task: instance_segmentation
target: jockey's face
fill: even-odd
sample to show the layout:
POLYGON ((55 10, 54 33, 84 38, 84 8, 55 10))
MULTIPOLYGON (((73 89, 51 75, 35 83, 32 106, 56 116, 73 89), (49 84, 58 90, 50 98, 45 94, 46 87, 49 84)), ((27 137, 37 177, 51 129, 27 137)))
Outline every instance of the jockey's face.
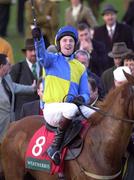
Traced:
POLYGON ((35 49, 28 50, 28 48, 25 53, 27 59, 33 64, 36 62, 36 58, 35 49))
POLYGON ((65 36, 61 38, 60 43, 60 50, 62 54, 66 56, 70 56, 74 51, 75 43, 74 38, 70 36, 65 36))

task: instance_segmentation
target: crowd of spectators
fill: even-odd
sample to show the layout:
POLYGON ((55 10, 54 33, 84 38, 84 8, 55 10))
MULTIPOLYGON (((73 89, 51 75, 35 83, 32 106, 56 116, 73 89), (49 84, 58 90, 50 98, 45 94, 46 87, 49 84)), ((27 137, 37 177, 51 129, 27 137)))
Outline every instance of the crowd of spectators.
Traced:
MULTIPOLYGON (((89 90, 91 94, 91 100, 89 104, 96 104, 96 101, 102 101, 111 89, 115 88, 116 84, 116 78, 113 76, 117 73, 121 77, 124 75, 115 70, 122 66, 130 70, 130 74, 134 77, 134 0, 129 1, 128 6, 120 23, 118 20, 118 10, 112 4, 104 4, 100 14, 103 21, 103 25, 99 25, 98 20, 100 4, 105 0, 100 1, 94 0, 85 2, 81 0, 69 0, 69 6, 64 12, 65 25, 73 26, 77 29, 78 35, 78 43, 75 42, 73 54, 75 59, 76 59, 85 66, 85 70, 88 75, 89 90)), ((0 88, 0 95, 5 97, 4 102, 1 98, 0 102, 0 120, 3 124, 0 127, 4 127, 2 133, 0 131, 0 139, 2 138, 10 122, 17 120, 27 115, 38 114, 42 114, 41 102, 42 96, 43 86, 42 82, 46 75, 43 68, 42 68, 37 59, 37 52, 33 37, 32 30, 35 26, 33 22, 33 13, 31 7, 31 0, 18 0, 17 5, 17 28, 18 32, 25 40, 25 44, 24 48, 20 47, 24 56, 23 60, 15 60, 12 48, 10 44, 6 39, 8 36, 7 29, 9 21, 11 5, 16 2, 13 0, 0 0, 0 88), (2 106, 7 105, 8 112, 12 103, 12 112, 8 113, 7 119, 3 118, 2 106), (10 113, 15 113, 15 117, 11 117, 10 113), (35 80, 37 84, 37 92, 35 89, 35 80), (7 80, 6 84, 3 84, 3 79, 7 80), (9 64, 12 65, 10 70, 9 64), (6 71, 3 70, 6 66, 6 71), (18 63, 14 62, 18 61, 18 63)), ((41 30, 46 46, 51 53, 50 54, 59 54, 63 56, 65 55, 60 50, 60 44, 55 44, 56 35, 59 25, 59 16, 60 12, 59 5, 60 0, 34 0, 35 14, 37 21, 37 26, 39 26, 41 30)), ((118 81, 120 81, 119 77, 118 81)))

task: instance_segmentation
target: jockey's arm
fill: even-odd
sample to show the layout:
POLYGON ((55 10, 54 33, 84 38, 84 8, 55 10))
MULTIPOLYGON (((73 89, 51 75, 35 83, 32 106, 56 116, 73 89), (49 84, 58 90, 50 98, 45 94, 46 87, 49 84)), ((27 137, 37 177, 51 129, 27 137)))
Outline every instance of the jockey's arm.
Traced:
POLYGON ((43 36, 41 36, 40 39, 34 39, 35 47, 37 61, 39 62, 41 66, 45 68, 51 66, 54 62, 56 59, 56 55, 52 53, 48 53, 45 47, 45 44, 43 36))
POLYGON ((83 97, 85 101, 86 104, 88 104, 90 100, 90 89, 89 88, 87 74, 85 70, 81 77, 79 85, 79 95, 83 97))

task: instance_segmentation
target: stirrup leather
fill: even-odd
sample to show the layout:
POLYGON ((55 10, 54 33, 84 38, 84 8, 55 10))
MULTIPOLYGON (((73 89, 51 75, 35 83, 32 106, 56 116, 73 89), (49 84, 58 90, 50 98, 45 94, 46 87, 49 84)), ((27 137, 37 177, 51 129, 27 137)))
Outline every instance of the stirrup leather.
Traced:
POLYGON ((54 153, 51 157, 51 159, 55 161, 55 157, 58 153, 61 160, 60 152, 58 151, 57 151, 55 152, 54 153))
POLYGON ((47 151, 48 156, 53 160, 56 165, 59 165, 60 163, 61 158, 60 153, 60 151, 56 150, 58 151, 54 151, 52 147, 49 147, 47 151), (56 157, 58 154, 58 158, 56 157))

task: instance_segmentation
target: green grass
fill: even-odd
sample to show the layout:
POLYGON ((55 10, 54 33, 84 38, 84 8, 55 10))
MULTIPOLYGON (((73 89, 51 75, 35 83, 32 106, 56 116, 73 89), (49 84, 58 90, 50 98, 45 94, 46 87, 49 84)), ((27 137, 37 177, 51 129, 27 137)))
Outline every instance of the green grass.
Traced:
MULTIPOLYGON (((10 22, 8 28, 8 35, 7 39, 11 44, 13 48, 14 55, 15 61, 16 62, 20 61, 24 56, 21 51, 21 50, 24 46, 24 42, 25 38, 24 37, 20 37, 17 31, 16 26, 16 18, 17 10, 16 12, 17 5, 15 4, 16 5, 12 5, 11 9, 10 22)), ((125 9, 123 4, 124 0, 106 0, 103 2, 113 4, 118 11, 118 18, 120 21, 124 13, 124 9, 125 9)), ((60 8, 60 12, 59 16, 60 20, 60 26, 64 25, 65 24, 64 20, 64 16, 65 8, 69 5, 69 1, 68 0, 64 0, 64 1, 59 3, 60 8)), ((101 24, 103 23, 102 18, 100 15, 98 22, 99 20, 99 24, 101 24)), ((102 3, 101 7, 102 9, 102 7, 104 3, 102 3)))

